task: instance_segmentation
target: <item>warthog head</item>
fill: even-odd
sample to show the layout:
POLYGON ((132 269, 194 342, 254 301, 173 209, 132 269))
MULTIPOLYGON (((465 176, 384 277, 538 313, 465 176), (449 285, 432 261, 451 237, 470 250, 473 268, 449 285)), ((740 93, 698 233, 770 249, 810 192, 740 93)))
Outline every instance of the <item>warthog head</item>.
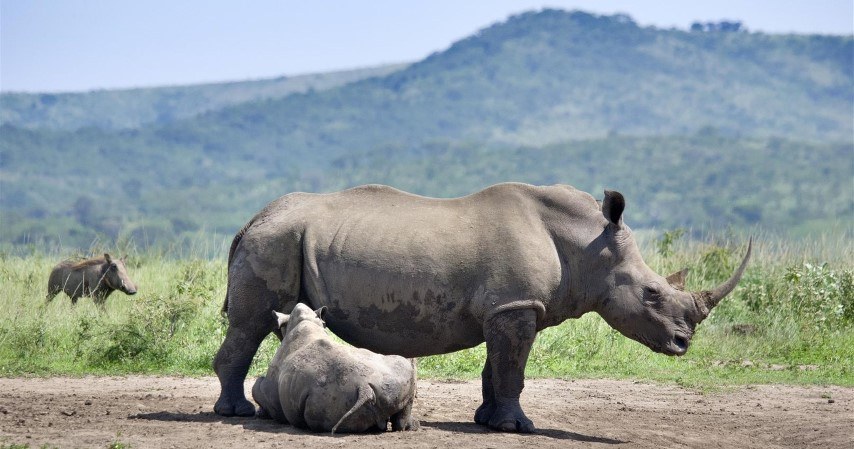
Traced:
POLYGON ((119 290, 129 295, 133 295, 137 293, 137 288, 127 272, 126 268, 122 259, 114 259, 108 254, 104 254, 106 264, 105 271, 103 275, 103 280, 111 289, 119 290))
POLYGON ((587 287, 588 295, 599 299, 598 313, 614 328, 626 336, 644 344, 654 351, 670 355, 683 355, 687 350, 697 325, 706 318, 714 307, 735 288, 743 273, 750 257, 752 245, 751 241, 741 264, 729 280, 711 290, 695 292, 683 291, 687 270, 683 270, 666 277, 660 276, 650 269, 642 258, 631 231, 621 220, 626 201, 619 192, 606 191, 601 210, 607 221, 603 231, 586 249, 584 257, 590 271, 590 276, 587 287))

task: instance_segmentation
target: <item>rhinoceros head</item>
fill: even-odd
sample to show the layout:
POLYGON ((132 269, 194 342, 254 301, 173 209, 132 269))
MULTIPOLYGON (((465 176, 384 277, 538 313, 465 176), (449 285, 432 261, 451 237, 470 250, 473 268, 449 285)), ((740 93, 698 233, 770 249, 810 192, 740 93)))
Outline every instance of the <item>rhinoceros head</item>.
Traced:
POLYGON ((104 281, 112 288, 123 292, 129 295, 133 295, 137 293, 137 288, 127 272, 123 259, 115 259, 105 252, 104 256, 105 264, 104 281))
POLYGON ((752 241, 748 246, 747 252, 740 266, 729 280, 712 290, 696 292, 687 292, 683 290, 687 270, 683 270, 666 277, 657 274, 647 266, 642 257, 630 229, 621 221, 626 202, 620 192, 606 191, 602 207, 602 212, 607 222, 602 233, 586 248, 584 258, 591 270, 587 287, 589 295, 599 298, 597 312, 614 328, 626 336, 642 343, 654 351, 670 355, 682 355, 687 351, 696 326, 708 316, 713 307, 736 287, 745 269, 751 253, 752 241))
POLYGON ((276 318, 278 327, 281 328, 286 327, 291 328, 302 322, 308 322, 313 323, 322 327, 326 327, 322 317, 327 310, 325 306, 313 311, 309 306, 298 302, 290 314, 283 314, 274 310, 273 312, 276 318))

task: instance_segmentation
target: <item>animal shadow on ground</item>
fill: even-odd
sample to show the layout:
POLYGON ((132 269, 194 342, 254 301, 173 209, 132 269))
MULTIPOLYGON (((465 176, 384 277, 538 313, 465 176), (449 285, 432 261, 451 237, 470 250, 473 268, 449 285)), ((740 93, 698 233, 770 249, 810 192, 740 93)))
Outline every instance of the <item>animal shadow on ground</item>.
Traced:
POLYGON ((129 419, 134 419, 158 421, 172 422, 219 423, 242 426, 244 429, 262 432, 288 434, 310 434, 318 436, 329 436, 336 437, 344 434, 317 433, 302 429, 289 425, 280 423, 272 419, 261 419, 254 417, 224 417, 212 412, 184 413, 178 412, 160 411, 162 412, 144 413, 129 416, 129 419))
MULTIPOLYGON (((144 413, 129 416, 129 419, 135 419, 172 422, 220 423, 243 426, 245 429, 264 432, 290 434, 303 434, 311 432, 288 425, 284 425, 270 419, 260 419, 253 417, 224 417, 211 412, 188 413, 161 411, 162 412, 144 413)), ((535 434, 555 439, 571 440, 582 442, 612 444, 623 444, 628 442, 609 438, 590 436, 557 429, 537 429, 535 434)), ((430 428, 448 432, 456 432, 478 434, 486 434, 495 432, 485 427, 474 423, 464 422, 431 422, 422 420, 420 424, 422 429, 430 428)), ((312 435, 324 435, 322 432, 312 435)))
POLYGON ((209 423, 219 422, 221 423, 238 425, 256 419, 253 417, 226 417, 218 415, 213 412, 208 412, 186 413, 181 412, 159 411, 161 412, 141 413, 133 415, 129 415, 128 419, 134 419, 173 422, 186 422, 209 423))
MULTIPOLYGON (((535 434, 551 438, 583 442, 613 444, 624 444, 628 442, 609 438, 590 436, 572 432, 556 429, 545 429, 537 428, 535 434)), ((471 433, 482 434, 493 433, 494 431, 476 423, 462 422, 431 422, 421 420, 421 427, 434 428, 445 431, 452 432, 471 433)))

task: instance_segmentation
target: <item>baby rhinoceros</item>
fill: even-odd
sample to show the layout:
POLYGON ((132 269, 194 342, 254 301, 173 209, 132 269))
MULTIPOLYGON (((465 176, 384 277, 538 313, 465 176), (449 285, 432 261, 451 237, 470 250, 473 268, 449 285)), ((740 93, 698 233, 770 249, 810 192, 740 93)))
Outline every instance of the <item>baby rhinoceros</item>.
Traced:
POLYGON ((95 258, 77 261, 69 260, 61 262, 54 267, 50 275, 46 300, 51 301, 59 291, 64 291, 71 299, 74 305, 81 296, 91 296, 96 304, 103 307, 107 297, 115 290, 119 290, 129 295, 137 294, 137 288, 129 276, 122 259, 114 259, 108 254, 104 254, 104 258, 95 258))
POLYGON ((416 389, 416 377, 414 361, 398 356, 388 356, 334 342, 326 332, 321 316, 325 308, 316 311, 299 302, 289 316, 275 312, 279 326, 284 333, 282 342, 271 362, 266 375, 258 378, 252 389, 252 397, 260 406, 259 417, 272 417, 279 421, 315 431, 348 432, 352 433, 386 429, 390 420, 394 431, 416 429, 419 423, 412 419, 411 411, 416 389))

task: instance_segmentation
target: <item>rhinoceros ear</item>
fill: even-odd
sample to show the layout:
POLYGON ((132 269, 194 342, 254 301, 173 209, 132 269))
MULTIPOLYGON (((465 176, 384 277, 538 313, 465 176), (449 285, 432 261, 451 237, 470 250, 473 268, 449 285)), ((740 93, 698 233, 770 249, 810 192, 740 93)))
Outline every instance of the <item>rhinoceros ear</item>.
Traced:
POLYGON ((108 263, 112 263, 112 259, 110 255, 108 253, 104 253, 104 257, 106 262, 108 263))
POLYGON ((275 316, 277 321, 277 325, 279 328, 283 327, 287 325, 289 319, 289 315, 284 314, 274 311, 273 312, 274 316, 275 316))
POLYGON ((623 195, 617 191, 605 190, 605 196, 602 205, 602 212, 606 219, 612 224, 618 227, 622 225, 622 215, 625 208, 625 200, 623 195))
POLYGON ((670 285, 678 290, 684 290, 686 280, 689 269, 685 268, 668 276, 665 278, 670 285))
POLYGON ((317 317, 323 321, 324 317, 326 314, 328 310, 329 309, 325 306, 322 306, 322 307, 314 311, 316 312, 317 317))

